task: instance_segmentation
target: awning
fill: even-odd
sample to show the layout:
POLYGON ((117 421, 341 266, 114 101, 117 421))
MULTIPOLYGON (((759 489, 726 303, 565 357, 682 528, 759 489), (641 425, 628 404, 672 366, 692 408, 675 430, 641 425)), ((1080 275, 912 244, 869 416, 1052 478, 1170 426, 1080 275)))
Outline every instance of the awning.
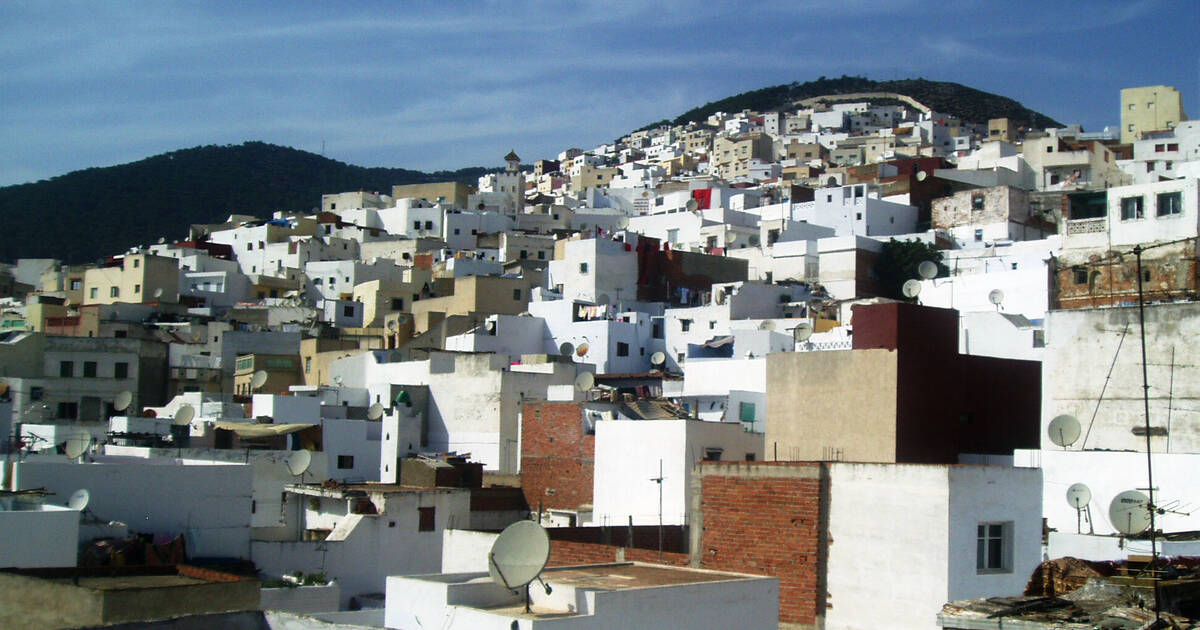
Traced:
POLYGON ((261 438, 285 435, 305 430, 317 426, 313 424, 263 424, 248 422, 232 422, 221 421, 214 423, 214 428, 232 431, 242 438, 261 438))

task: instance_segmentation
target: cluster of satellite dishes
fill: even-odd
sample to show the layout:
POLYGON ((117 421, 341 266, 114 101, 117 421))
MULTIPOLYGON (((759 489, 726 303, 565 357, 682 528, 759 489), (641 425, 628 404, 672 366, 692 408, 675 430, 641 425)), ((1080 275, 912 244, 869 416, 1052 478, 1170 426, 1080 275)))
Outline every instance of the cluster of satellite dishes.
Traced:
POLYGON ((524 589, 525 612, 530 613, 529 585, 536 580, 540 582, 548 596, 553 589, 539 578, 548 563, 550 551, 550 539, 545 529, 535 522, 526 519, 512 524, 505 528, 494 542, 488 554, 488 569, 491 580, 512 593, 524 589))
POLYGON ((906 298, 915 299, 920 293, 922 288, 922 284, 921 280, 927 280, 932 279, 937 276, 938 270, 937 264, 932 261, 923 261, 918 266, 917 271, 920 279, 910 279, 904 282, 902 286, 902 293, 906 298))

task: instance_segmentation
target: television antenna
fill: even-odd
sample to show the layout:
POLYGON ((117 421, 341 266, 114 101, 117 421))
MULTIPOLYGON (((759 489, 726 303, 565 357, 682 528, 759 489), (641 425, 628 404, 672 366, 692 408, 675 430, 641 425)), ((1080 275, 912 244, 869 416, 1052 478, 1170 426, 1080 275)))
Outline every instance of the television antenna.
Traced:
POLYGON ((1067 502, 1077 511, 1077 533, 1081 533, 1081 520, 1086 510, 1086 517, 1089 523, 1089 527, 1094 534, 1089 506, 1092 496, 1090 489, 1086 484, 1080 483, 1075 483, 1068 488, 1066 495, 1067 502))
POLYGON ((902 284, 902 293, 906 298, 915 299, 921 291, 922 286, 920 281, 915 279, 909 279, 902 284))
POLYGON ((270 375, 264 370, 257 370, 252 376, 250 386, 255 391, 259 391, 266 383, 270 375))
POLYGON ((377 402, 369 406, 367 412, 367 418, 373 421, 377 421, 384 415, 384 409, 383 405, 377 402))
POLYGON ((67 457, 72 460, 78 460, 87 450, 91 446, 92 436, 88 432, 81 430, 77 430, 68 435, 64 445, 64 451, 67 457))
POLYGON ((537 579, 549 595, 552 589, 539 578, 549 559, 550 549, 550 540, 546 530, 533 521, 523 520, 512 524, 505 528, 494 542, 488 554, 488 565, 489 575, 493 582, 510 591, 515 591, 524 588, 526 614, 530 612, 529 584, 537 579))
POLYGON ((1077 419, 1073 416, 1067 414, 1063 414, 1052 419, 1047 428, 1049 439, 1056 445, 1066 448, 1075 443, 1079 438, 1081 431, 1080 425, 1077 419))
POLYGON ((130 407, 133 397, 133 393, 129 390, 124 390, 117 394, 118 395, 114 398, 113 407, 115 411, 124 411, 130 407))
POLYGON ((1109 516, 1114 529, 1125 535, 1136 535, 1147 529, 1152 523, 1152 516, 1153 512, 1149 497, 1144 493, 1138 490, 1127 490, 1114 497, 1109 506, 1109 516))
POLYGON ((932 279, 937 276, 938 271, 938 267, 936 263, 932 261, 927 260, 920 263, 917 268, 918 274, 921 279, 932 279))

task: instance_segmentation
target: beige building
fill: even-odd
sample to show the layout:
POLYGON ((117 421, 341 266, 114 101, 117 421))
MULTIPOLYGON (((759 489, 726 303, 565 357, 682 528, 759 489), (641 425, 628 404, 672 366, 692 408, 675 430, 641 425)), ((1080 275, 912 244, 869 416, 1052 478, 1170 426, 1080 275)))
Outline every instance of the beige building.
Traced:
POLYGON ((999 118, 988 120, 988 140, 997 140, 1005 142, 1013 143, 1017 141, 1017 129, 1015 124, 1011 119, 1005 118, 999 118))
POLYGON ((329 366, 333 361, 367 351, 359 349, 357 342, 339 339, 320 338, 307 338, 300 341, 300 358, 303 376, 303 384, 307 386, 329 385, 329 366))
POLYGON ((407 198, 413 198, 424 199, 432 203, 439 203, 452 205, 459 208, 466 208, 470 194, 474 193, 474 187, 460 182, 441 182, 437 183, 402 185, 392 186, 392 199, 396 200, 407 198))
POLYGON ((428 270, 414 270, 421 278, 411 281, 377 279, 355 285, 353 290, 352 299, 363 304, 363 327, 382 327, 387 316, 394 313, 407 313, 421 297, 423 292, 432 280, 432 273, 428 270))
POLYGON ((257 393, 282 395, 289 391, 290 385, 298 385, 304 382, 299 368, 299 356, 286 355, 250 354, 237 357, 234 375, 235 394, 246 395, 257 393), (252 385, 253 375, 260 371, 267 373, 267 380, 261 388, 255 389, 252 385))
POLYGON ((442 297, 423 299, 411 305, 417 333, 427 331, 447 316, 456 315, 470 316, 492 314, 518 314, 526 310, 530 297, 531 281, 523 278, 513 278, 494 276, 469 276, 455 278, 453 294, 442 297))
POLYGON ((129 254, 115 260, 112 264, 87 270, 83 278, 83 305, 125 303, 177 303, 179 299, 179 268, 177 259, 146 254, 129 254))
POLYGON ((783 154, 785 159, 802 161, 807 163, 816 160, 823 160, 827 158, 828 152, 821 144, 816 142, 808 143, 800 142, 796 140, 792 140, 784 146, 783 154))
POLYGON ((1169 129, 1173 129, 1179 122, 1188 120, 1183 108, 1181 93, 1171 86, 1159 85, 1121 89, 1121 143, 1131 143, 1141 138, 1145 132, 1169 129))
POLYGON ((710 156, 710 171, 725 179, 733 179, 750 176, 750 161, 755 158, 765 161, 774 161, 774 151, 773 142, 770 137, 762 133, 754 133, 737 136, 719 136, 714 140, 712 152, 710 156))
POLYGON ((581 192, 589 188, 606 187, 611 183, 612 179, 620 174, 619 169, 611 167, 595 166, 583 162, 572 169, 568 182, 568 191, 573 192, 581 192))

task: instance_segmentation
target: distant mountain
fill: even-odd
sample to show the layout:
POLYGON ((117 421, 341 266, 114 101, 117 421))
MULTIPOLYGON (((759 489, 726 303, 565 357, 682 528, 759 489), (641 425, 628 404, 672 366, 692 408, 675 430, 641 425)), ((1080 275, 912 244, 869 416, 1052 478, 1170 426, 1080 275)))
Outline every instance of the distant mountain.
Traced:
POLYGON ((876 81, 861 77, 844 76, 831 79, 823 76, 814 81, 773 86, 743 93, 706 104, 683 113, 672 121, 660 121, 643 128, 649 128, 668 122, 678 125, 703 121, 714 112, 739 112, 745 109, 762 112, 790 108, 795 101, 821 96, 869 92, 889 92, 908 96, 938 112, 949 114, 966 121, 984 123, 993 118, 1008 118, 1014 120, 1016 125, 1034 128, 1061 127, 1060 123, 1009 98, 981 91, 955 83, 931 81, 922 78, 886 81, 876 81))
POLYGON ((221 221, 231 214, 247 214, 267 218, 275 211, 308 211, 319 206, 321 194, 369 189, 390 195, 392 185, 449 181, 474 182, 490 169, 480 167, 430 173, 396 168, 368 168, 351 165, 300 150, 258 142, 248 142, 240 145, 206 146, 180 150, 121 165, 77 171, 43 181, 0 188, 0 261, 12 262, 19 258, 56 258, 73 263, 89 262, 139 244, 148 245, 160 238, 177 239, 185 237, 188 224, 221 221))

